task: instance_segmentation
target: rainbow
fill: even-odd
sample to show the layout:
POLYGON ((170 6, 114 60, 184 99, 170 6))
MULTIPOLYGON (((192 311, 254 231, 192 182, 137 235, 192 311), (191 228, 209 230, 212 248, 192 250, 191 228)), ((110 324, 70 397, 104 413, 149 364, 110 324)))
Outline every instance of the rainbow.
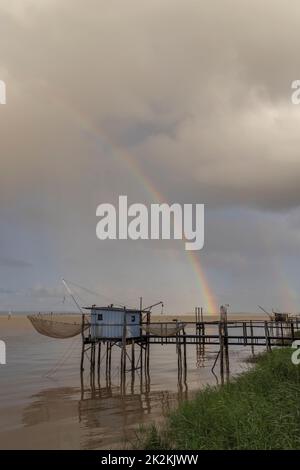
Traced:
POLYGON ((214 296, 213 292, 209 285, 207 278, 201 265, 199 257, 197 256, 197 252, 193 251, 186 251, 187 255, 195 273, 196 277, 199 281, 205 302, 205 311, 207 308, 207 313, 217 314, 219 310, 217 301, 214 296))
MULTIPOLYGON (((62 94, 58 96, 56 91, 56 94, 51 91, 51 99, 56 98, 59 105, 64 105, 65 108, 72 112, 72 115, 76 117, 80 126, 89 133, 98 138, 100 136, 109 147, 114 151, 118 158, 120 158, 136 176, 138 181, 142 182, 144 190, 145 188, 149 194, 151 199, 158 203, 162 203, 166 201, 163 195, 155 186, 146 174, 142 171, 135 158, 122 149, 119 144, 111 141, 110 137, 100 131, 88 117, 68 102, 62 94)), ((207 313, 218 313, 218 305, 203 269, 196 251, 186 251, 187 256, 196 276, 197 282, 197 288, 199 283, 205 304, 203 305, 204 309, 207 313)))

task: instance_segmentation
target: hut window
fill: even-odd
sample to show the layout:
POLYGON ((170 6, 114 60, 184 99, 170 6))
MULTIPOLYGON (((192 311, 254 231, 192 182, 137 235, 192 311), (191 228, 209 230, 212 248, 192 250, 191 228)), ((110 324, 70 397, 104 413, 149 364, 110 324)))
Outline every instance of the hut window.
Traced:
POLYGON ((131 322, 135 322, 135 315, 131 315, 131 322))
POLYGON ((102 321, 103 319, 103 314, 98 314, 98 321, 102 321))

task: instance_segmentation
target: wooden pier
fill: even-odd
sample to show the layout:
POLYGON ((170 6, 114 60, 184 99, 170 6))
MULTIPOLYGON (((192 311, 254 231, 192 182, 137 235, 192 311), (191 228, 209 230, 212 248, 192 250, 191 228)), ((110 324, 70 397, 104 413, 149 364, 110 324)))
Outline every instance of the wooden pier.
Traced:
POLYGON ((240 347, 249 347, 254 355, 256 348, 264 348, 270 351, 274 347, 290 346, 295 339, 300 338, 300 316, 281 321, 270 320, 266 321, 260 320, 227 320, 227 316, 221 317, 219 321, 204 321, 202 312, 197 311, 195 322, 183 322, 176 334, 166 334, 169 325, 174 327, 174 322, 163 322, 155 324, 155 335, 147 330, 151 324, 149 314, 145 322, 141 324, 141 334, 139 338, 126 338, 126 328, 124 327, 123 337, 114 341, 108 338, 92 339, 87 329, 83 330, 81 370, 83 373, 85 357, 88 359, 91 379, 91 383, 96 380, 95 376, 100 377, 100 371, 104 366, 107 383, 110 383, 112 363, 112 350, 119 350, 120 356, 120 368, 121 388, 125 386, 127 374, 131 374, 132 381, 134 381, 135 373, 139 372, 140 376, 145 378, 145 382, 149 381, 150 367, 151 345, 157 344, 162 346, 175 345, 178 369, 178 382, 186 382, 188 365, 187 360, 187 347, 192 345, 196 346, 196 356, 199 363, 203 362, 208 347, 213 345, 216 356, 212 371, 213 371, 218 361, 220 366, 220 375, 229 374, 229 352, 231 348, 240 347), (145 329, 147 333, 142 333, 145 329))

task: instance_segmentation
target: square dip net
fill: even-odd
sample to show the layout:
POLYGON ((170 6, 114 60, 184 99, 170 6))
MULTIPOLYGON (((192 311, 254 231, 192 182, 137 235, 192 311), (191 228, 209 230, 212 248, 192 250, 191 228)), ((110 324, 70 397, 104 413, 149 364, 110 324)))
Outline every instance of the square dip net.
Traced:
POLYGON ((62 315, 56 314, 36 314, 34 315, 28 315, 28 318, 37 332, 43 335, 48 337, 60 339, 71 338, 80 334, 89 327, 89 322, 85 321, 83 325, 81 318, 77 320, 71 319, 66 319, 66 314, 62 319, 62 315))

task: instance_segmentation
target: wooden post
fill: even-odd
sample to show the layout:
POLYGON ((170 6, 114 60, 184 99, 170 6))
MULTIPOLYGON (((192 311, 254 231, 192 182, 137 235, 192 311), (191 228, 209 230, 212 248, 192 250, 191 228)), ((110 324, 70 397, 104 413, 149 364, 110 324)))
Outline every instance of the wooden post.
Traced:
POLYGON ((271 337, 274 337, 274 325, 273 321, 271 321, 270 326, 269 332, 270 332, 271 337))
POLYGON ((127 332, 126 323, 126 310, 124 307, 123 322, 123 328, 122 343, 121 362, 121 381, 124 387, 125 387, 126 367, 126 336, 127 332))
POLYGON ((149 341, 150 335, 150 324, 151 320, 150 315, 150 311, 147 311, 146 321, 147 321, 146 340, 146 345, 145 364, 147 377, 149 374, 149 370, 150 352, 150 339, 149 341))
POLYGON ((202 343, 202 353, 204 356, 205 350, 205 324, 206 323, 202 322, 202 341, 201 339, 202 343))
POLYGON ((98 358, 97 365, 98 377, 100 373, 101 354, 101 341, 98 341, 98 358))
POLYGON ((250 322, 250 326, 251 342, 251 350, 253 356, 255 354, 254 349, 254 338, 253 323, 251 319, 250 322))
POLYGON ((84 371, 84 361, 85 347, 84 330, 85 320, 85 316, 86 315, 82 314, 82 326, 81 331, 82 343, 81 360, 80 368, 81 372, 84 371))
POLYGON ((92 375, 93 365, 93 343, 91 343, 90 348, 90 372, 92 375))
POLYGON ((106 362, 106 380, 108 379, 109 371, 109 344, 107 340, 106 343, 106 352, 105 356, 106 362))
POLYGON ((99 339, 98 344, 98 351, 97 368, 97 372, 98 386, 100 389, 100 372, 101 356, 101 342, 99 339))
POLYGON ((178 359, 178 380, 180 384, 182 380, 182 358, 181 349, 180 336, 178 332, 176 335, 177 359, 178 359))
POLYGON ((111 385, 111 366, 112 350, 113 344, 110 340, 109 344, 108 355, 109 353, 108 362, 108 380, 109 388, 111 385))
POLYGON ((141 375, 142 377, 143 363, 143 357, 144 347, 142 343, 141 345, 140 358, 140 363, 141 375))
POLYGON ((246 322, 244 322, 242 323, 243 327, 243 341, 245 347, 247 344, 247 327, 246 322))
POLYGON ((220 321, 219 326, 219 334, 220 352, 220 370, 221 380, 223 384, 224 378, 224 341, 222 328, 222 324, 220 321))
POLYGON ((183 329, 183 343, 184 361, 184 381, 186 384, 187 376, 187 356, 186 339, 186 335, 184 327, 183 329))
POLYGON ((135 373, 135 343, 134 339, 132 339, 131 348, 131 392, 133 395, 134 391, 135 373))
POLYGON ((109 375, 111 372, 111 366, 112 354, 112 350, 113 344, 114 343, 110 342, 109 347, 109 375))
POLYGON ((228 331, 227 318, 227 314, 226 317, 223 327, 224 331, 224 335, 225 357, 225 361, 227 377, 227 379, 230 371, 229 362, 229 354, 228 335, 228 331))
POLYGON ((149 379, 150 358, 150 346, 149 337, 147 337, 146 354, 145 364, 146 368, 146 374, 149 379))
POLYGON ((131 348, 131 364, 132 370, 131 368, 132 376, 132 380, 134 380, 135 368, 135 344, 134 339, 132 339, 131 348))
POLYGON ((146 371, 147 385, 149 389, 150 383, 150 343, 148 338, 147 351, 147 360, 146 371))
POLYGON ((270 337, 269 336, 268 323, 269 322, 265 321, 265 332, 266 346, 268 351, 272 350, 271 349, 270 337))
POLYGON ((95 343, 93 342, 91 343, 90 356, 90 380, 91 388, 94 389, 95 387, 95 348, 95 343))
POLYGON ((293 320, 291 320, 291 326, 290 324, 291 328, 291 333, 292 341, 294 341, 295 337, 294 324, 293 320))
POLYGON ((96 344, 94 341, 93 346, 93 370, 95 370, 96 358, 96 344))

